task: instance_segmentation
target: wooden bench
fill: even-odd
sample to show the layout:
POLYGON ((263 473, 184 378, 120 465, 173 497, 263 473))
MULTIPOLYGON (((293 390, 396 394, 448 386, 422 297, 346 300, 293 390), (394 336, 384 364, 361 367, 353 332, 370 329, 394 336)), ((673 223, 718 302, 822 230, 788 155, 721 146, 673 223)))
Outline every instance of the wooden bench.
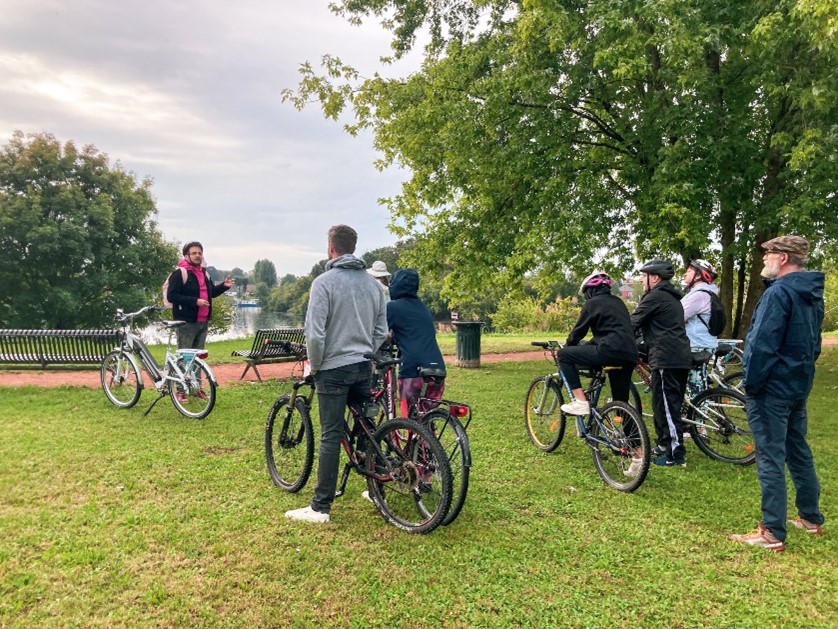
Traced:
POLYGON ((241 356, 247 359, 247 364, 239 380, 243 379, 249 369, 253 369, 259 381, 263 380, 256 366, 260 364, 282 362, 289 362, 302 359, 306 352, 304 328, 275 328, 257 330, 251 349, 247 350, 239 350, 232 352, 232 356, 241 356), (282 341, 282 344, 268 344, 268 341, 282 341))
POLYGON ((40 364, 44 369, 50 364, 100 364, 104 357, 119 344, 119 331, 111 329, 91 330, 13 329, 1 329, 0 334, 0 363, 9 364, 40 364))

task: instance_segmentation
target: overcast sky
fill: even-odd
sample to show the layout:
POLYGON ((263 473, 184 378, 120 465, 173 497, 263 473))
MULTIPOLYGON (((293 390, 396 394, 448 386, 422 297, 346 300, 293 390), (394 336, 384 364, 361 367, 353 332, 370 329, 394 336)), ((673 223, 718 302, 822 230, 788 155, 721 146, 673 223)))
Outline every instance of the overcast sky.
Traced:
POLYGON ((358 253, 396 242, 386 228, 388 214, 376 199, 396 193, 406 173, 394 170, 382 173, 375 169, 371 135, 349 137, 338 123, 324 119, 317 105, 300 112, 280 100, 280 90, 297 86, 299 65, 306 60, 316 64, 324 53, 335 54, 369 75, 378 70, 388 76, 409 74, 412 61, 381 68, 378 57, 389 53, 389 35, 373 22, 357 28, 328 12, 327 0, 144 0, 0 0, 0 143, 6 144, 15 129, 28 133, 47 132, 80 145, 92 144, 141 178, 151 177, 164 237, 179 243, 195 239, 203 242, 208 264, 224 269, 237 266, 250 271, 258 258, 273 260, 279 274, 306 274, 325 254, 326 231, 332 224, 347 223, 359 231, 358 253))

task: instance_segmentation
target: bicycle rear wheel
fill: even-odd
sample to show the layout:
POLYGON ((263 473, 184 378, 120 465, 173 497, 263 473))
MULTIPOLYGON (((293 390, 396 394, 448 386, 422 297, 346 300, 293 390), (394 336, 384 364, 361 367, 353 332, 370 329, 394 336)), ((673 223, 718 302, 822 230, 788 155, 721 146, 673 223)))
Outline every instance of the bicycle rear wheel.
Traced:
POLYGON ((624 402, 612 401, 593 411, 600 420, 590 419, 589 434, 586 440, 592 449, 593 459, 598 472, 607 485, 620 491, 632 492, 641 486, 647 475, 650 462, 650 449, 648 433, 644 423, 636 410, 624 402))
POLYGON ((398 528, 411 533, 429 533, 442 523, 450 507, 452 494, 452 478, 447 456, 442 446, 426 427, 416 421, 401 418, 383 423, 374 433, 373 440, 383 455, 383 461, 377 454, 373 444, 369 444, 366 456, 368 477, 367 482, 370 496, 384 519, 398 528))
POLYGON ((744 395, 733 389, 716 388, 703 391, 694 398, 688 407, 689 430, 695 445, 711 459, 736 465, 749 465, 755 462, 755 446, 753 436, 749 428, 744 395))
POLYGON ((184 386, 174 382, 170 384, 169 391, 173 405, 184 416, 195 419, 204 419, 212 410, 216 400, 216 382, 208 366, 200 359, 194 358, 187 368, 181 359, 178 363, 184 374, 184 386))
POLYGON ((429 427, 434 435, 440 442, 447 456, 452 476, 452 500, 448 513, 443 520, 442 524, 447 525, 454 521, 462 510, 468 490, 471 461, 470 445, 466 431, 459 419, 442 409, 438 409, 430 412, 423 416, 421 421, 429 427))
POLYGON ((122 408, 132 408, 140 398, 142 387, 140 376, 140 370, 135 358, 129 353, 122 350, 114 350, 104 358, 100 370, 101 384, 108 399, 116 406, 122 408))
POLYGON ((563 400, 561 388, 558 382, 545 376, 533 380, 529 387, 525 399, 524 420, 528 436, 534 445, 545 452, 552 452, 559 446, 564 436, 566 425, 566 416, 560 410, 563 400))
POLYGON ((290 493, 296 493, 306 485, 313 467, 314 445, 313 429, 309 408, 303 398, 296 398, 293 408, 289 410, 290 394, 282 396, 275 401, 268 415, 265 430, 265 450, 267 467, 273 483, 290 493))

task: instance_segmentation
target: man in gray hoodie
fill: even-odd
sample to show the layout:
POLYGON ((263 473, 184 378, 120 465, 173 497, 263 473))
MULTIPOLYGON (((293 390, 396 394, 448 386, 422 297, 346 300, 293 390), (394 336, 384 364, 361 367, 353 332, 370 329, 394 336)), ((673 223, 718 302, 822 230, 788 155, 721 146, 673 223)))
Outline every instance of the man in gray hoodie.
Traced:
POLYGON ((317 523, 329 523, 331 506, 336 491, 344 413, 348 401, 361 404, 369 400, 370 361, 364 358, 364 354, 374 352, 385 340, 387 333, 385 297, 373 278, 365 272, 365 262, 354 256, 358 235, 350 226, 338 225, 330 228, 328 235, 328 258, 325 272, 312 282, 305 324, 306 344, 318 400, 321 429, 317 484, 310 506, 285 512, 285 516, 293 520, 317 523))

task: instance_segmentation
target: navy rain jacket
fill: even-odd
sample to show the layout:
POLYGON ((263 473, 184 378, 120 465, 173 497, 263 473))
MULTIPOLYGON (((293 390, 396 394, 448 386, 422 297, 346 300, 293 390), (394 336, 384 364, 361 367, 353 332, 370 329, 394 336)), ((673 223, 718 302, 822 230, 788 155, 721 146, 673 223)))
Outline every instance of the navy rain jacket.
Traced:
POLYGON ((796 400, 805 398, 811 389, 814 379, 815 363, 821 352, 821 328, 824 315, 824 273, 812 271, 800 271, 787 274, 769 283, 767 289, 756 306, 745 342, 743 384, 748 395, 766 394, 796 400))
POLYGON ((431 367, 444 368, 443 358, 436 341, 436 331, 430 311, 417 296, 419 281, 418 273, 412 269, 400 269, 393 274, 390 284, 390 295, 391 301, 387 303, 387 323, 393 335, 393 340, 398 347, 401 359, 399 378, 419 378, 418 367, 431 367))

